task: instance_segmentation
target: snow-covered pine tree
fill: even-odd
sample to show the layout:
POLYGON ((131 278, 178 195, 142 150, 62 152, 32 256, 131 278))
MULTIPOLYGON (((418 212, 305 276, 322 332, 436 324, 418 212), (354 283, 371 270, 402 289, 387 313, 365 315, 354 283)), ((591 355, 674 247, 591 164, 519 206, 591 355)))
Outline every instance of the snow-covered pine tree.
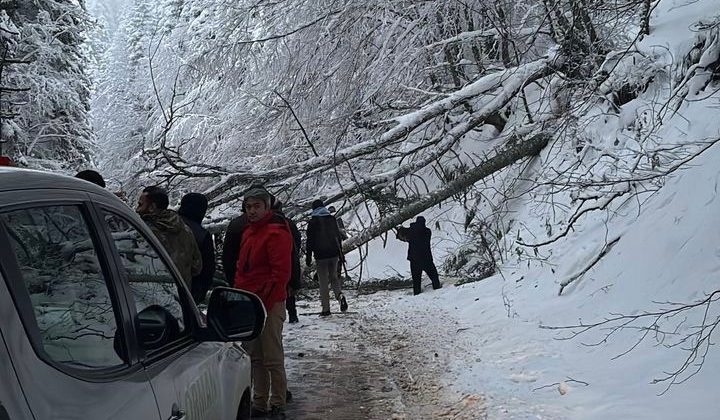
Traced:
POLYGON ((84 0, 40 0, 32 2, 19 2, 7 12, 16 23, 20 33, 17 58, 30 62, 22 68, 10 71, 7 77, 16 83, 28 87, 27 104, 19 109, 19 114, 16 120, 19 130, 14 141, 14 146, 20 160, 30 166, 72 170, 86 165, 91 161, 94 147, 94 136, 88 119, 91 84, 85 69, 86 62, 82 45, 84 41, 87 21, 84 0))
POLYGON ((25 88, 9 85, 6 81, 10 66, 25 64, 20 60, 15 59, 19 34, 19 30, 7 14, 6 10, 2 9, 0 12, 0 156, 7 155, 16 155, 16 151, 12 150, 19 130, 16 124, 13 120, 17 115, 17 106, 21 104, 17 99, 18 95, 25 90, 25 88))

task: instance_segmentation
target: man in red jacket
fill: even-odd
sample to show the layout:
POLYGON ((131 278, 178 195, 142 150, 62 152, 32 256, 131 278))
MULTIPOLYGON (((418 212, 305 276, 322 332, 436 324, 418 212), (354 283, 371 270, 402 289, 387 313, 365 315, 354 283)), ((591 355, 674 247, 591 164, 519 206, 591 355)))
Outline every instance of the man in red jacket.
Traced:
POLYGON ((287 297, 287 288, 291 273, 293 239, 287 223, 284 219, 271 211, 271 195, 263 188, 252 188, 244 195, 244 207, 249 223, 242 233, 234 280, 234 287, 255 293, 260 297, 267 311, 267 318, 262 335, 244 346, 251 356, 253 385, 253 409, 254 417, 271 415, 275 418, 283 418, 285 409, 287 385, 282 338, 283 325, 285 320, 285 301, 287 297))

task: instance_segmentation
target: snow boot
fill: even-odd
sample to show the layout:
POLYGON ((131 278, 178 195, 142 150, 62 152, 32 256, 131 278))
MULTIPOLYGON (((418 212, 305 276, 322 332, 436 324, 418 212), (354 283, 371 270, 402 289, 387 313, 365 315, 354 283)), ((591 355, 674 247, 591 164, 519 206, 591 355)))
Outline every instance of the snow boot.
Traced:
POLYGON ((340 294, 339 303, 340 301, 340 308, 341 312, 346 312, 348 308, 348 305, 345 297, 344 294, 340 294))

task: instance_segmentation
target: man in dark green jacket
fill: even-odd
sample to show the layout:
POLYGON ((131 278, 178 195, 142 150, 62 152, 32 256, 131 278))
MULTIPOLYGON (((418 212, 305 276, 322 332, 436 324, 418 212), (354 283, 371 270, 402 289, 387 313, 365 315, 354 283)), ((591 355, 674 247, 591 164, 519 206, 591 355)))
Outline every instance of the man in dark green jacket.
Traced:
POLYGON ((147 224, 162 244, 170 256, 186 284, 190 289, 193 276, 200 274, 202 267, 202 260, 199 248, 190 229, 176 212, 168 209, 169 201, 167 193, 159 187, 152 186, 144 189, 139 198, 136 211, 147 224))

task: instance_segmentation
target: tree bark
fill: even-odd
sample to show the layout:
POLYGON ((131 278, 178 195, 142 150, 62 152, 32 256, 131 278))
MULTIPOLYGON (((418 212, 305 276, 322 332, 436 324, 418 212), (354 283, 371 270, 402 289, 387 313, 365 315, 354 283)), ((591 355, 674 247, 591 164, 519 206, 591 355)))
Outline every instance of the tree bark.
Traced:
POLYGON ((469 188, 482 179, 499 171, 523 158, 536 155, 548 144, 550 138, 549 134, 541 133, 527 140, 510 144, 480 165, 468 170, 465 174, 446 184, 441 188, 423 196, 401 208, 393 214, 384 217, 357 235, 349 239, 343 243, 343 252, 347 253, 357 248, 408 220, 420 214, 430 208, 441 203, 456 194, 469 188))
POLYGON ((652 4, 651 0, 643 0, 642 5, 642 15, 641 34, 648 35, 650 34, 650 15, 652 11, 652 4))

